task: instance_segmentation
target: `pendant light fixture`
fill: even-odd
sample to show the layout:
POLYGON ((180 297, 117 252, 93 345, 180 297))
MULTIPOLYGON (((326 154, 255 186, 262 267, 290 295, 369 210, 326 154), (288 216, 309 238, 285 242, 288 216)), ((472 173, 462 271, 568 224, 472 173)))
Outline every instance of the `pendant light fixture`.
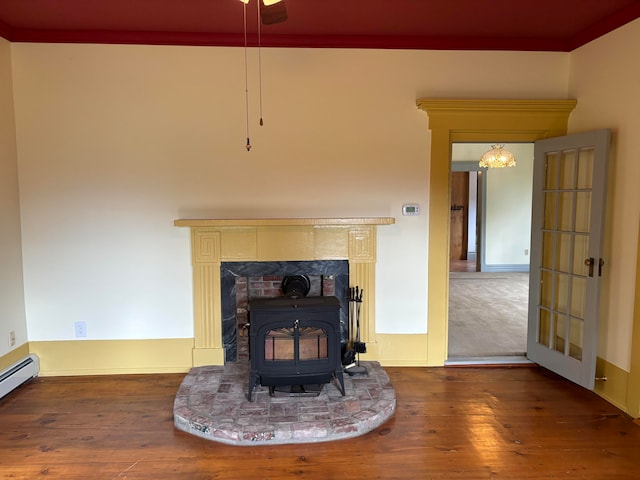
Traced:
POLYGON ((508 150, 504 149, 504 145, 496 144, 497 145, 492 145, 490 150, 483 154, 479 163, 479 167, 486 168, 500 168, 516 166, 516 161, 514 155, 508 150))

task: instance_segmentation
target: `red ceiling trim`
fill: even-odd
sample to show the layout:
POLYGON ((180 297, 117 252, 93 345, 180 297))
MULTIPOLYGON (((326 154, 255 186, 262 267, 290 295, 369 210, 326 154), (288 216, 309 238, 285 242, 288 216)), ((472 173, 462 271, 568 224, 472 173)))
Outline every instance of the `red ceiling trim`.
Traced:
POLYGON ((634 2, 625 7, 588 28, 574 35, 569 41, 570 51, 582 46, 630 22, 640 18, 640 2, 634 2))
MULTIPOLYGON (((344 48, 367 49, 452 50, 498 50, 521 51, 569 51, 569 44, 563 39, 486 37, 390 36, 322 36, 300 35, 262 35, 261 42, 262 47, 295 48, 344 48)), ((9 40, 15 42, 70 43, 115 44, 170 45, 193 46, 244 46, 244 38, 242 34, 223 34, 201 33, 120 31, 36 30, 18 29, 9 32, 9 40)), ((250 47, 257 46, 257 37, 251 34, 248 39, 250 47)))
POLYGON ((160 45, 181 45, 206 46, 210 45, 221 46, 232 46, 243 45, 244 37, 240 34, 222 34, 171 32, 108 31, 100 30, 32 30, 22 29, 14 32, 12 41, 16 42, 69 43, 112 44, 137 44, 160 45))
POLYGON ((2 37, 9 41, 13 41, 13 29, 9 25, 4 22, 0 20, 0 37, 2 37))
MULTIPOLYGON (((275 35, 263 34, 261 44, 265 47, 296 48, 343 48, 366 49, 455 50, 551 51, 562 52, 569 52, 640 17, 640 0, 631 4, 570 38, 473 37, 433 36, 377 36, 275 35)), ((0 36, 13 42, 123 44, 173 45, 190 46, 244 46, 244 38, 242 34, 226 34, 202 32, 179 32, 80 30, 16 29, 0 20, 0 36)), ((250 46, 257 46, 257 38, 254 33, 249 36, 250 46)))

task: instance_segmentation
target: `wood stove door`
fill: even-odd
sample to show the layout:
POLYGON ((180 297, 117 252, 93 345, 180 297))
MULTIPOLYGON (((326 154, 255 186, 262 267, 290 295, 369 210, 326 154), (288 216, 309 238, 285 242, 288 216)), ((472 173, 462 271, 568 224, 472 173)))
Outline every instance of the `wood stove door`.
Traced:
POLYGON ((249 398, 253 388, 258 382, 264 386, 273 386, 329 383, 334 376, 341 377, 339 321, 339 310, 335 308, 287 309, 268 309, 252 311, 251 316, 250 352, 251 356, 251 373, 249 391, 249 398))

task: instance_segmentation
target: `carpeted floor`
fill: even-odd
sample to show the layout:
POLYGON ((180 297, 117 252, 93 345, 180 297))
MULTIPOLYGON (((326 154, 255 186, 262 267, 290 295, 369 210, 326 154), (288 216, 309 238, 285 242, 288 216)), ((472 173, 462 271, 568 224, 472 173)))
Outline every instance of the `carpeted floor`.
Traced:
POLYGON ((526 354, 529 274, 525 273, 503 272, 451 272, 449 283, 449 358, 458 357, 482 357, 519 356, 526 354))
POLYGON ((293 397, 279 392, 271 398, 268 387, 257 386, 254 391, 255 402, 248 402, 247 395, 249 372, 249 361, 239 361, 222 366, 194 367, 182 382, 174 402, 174 425, 185 432, 211 440, 234 445, 248 445, 322 442, 359 436, 380 426, 394 414, 396 406, 396 394, 387 374, 378 362, 362 362, 369 374, 354 376, 344 375, 345 397, 334 384, 323 385, 320 394, 312 397, 304 396, 293 397))

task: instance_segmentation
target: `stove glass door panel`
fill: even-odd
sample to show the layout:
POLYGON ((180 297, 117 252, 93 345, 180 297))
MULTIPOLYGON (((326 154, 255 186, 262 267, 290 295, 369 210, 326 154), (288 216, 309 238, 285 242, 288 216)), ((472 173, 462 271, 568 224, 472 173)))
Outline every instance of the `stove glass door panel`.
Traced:
POLYGON ((264 360, 270 362, 300 360, 300 361, 324 359, 327 359, 329 354, 329 335, 325 329, 314 327, 305 327, 295 328, 292 327, 288 328, 278 328, 267 331, 264 342, 264 360))

